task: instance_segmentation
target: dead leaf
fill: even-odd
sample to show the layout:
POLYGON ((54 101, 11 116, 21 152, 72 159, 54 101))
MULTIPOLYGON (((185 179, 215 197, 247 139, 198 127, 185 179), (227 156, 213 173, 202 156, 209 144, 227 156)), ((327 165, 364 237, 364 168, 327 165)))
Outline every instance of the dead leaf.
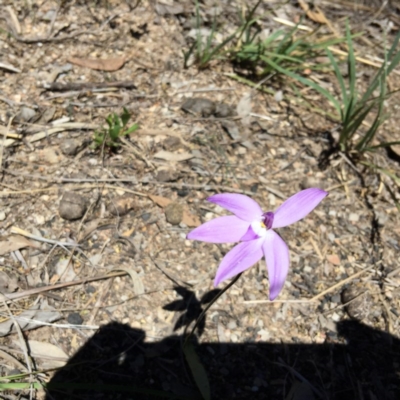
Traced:
POLYGON ((158 152, 153 156, 156 158, 162 159, 168 161, 175 161, 179 162, 188 160, 194 157, 195 156, 191 153, 175 153, 163 150, 158 152))
POLYGON ((308 17, 309 18, 315 22, 322 24, 329 24, 329 23, 323 12, 320 10, 318 6, 314 6, 314 10, 311 10, 309 5, 303 0, 298 0, 299 4, 308 17))
POLYGON ((193 214, 185 207, 183 211, 183 213, 182 222, 188 226, 189 227, 196 227, 200 225, 201 223, 199 217, 193 214))
MULTIPOLYGON (((20 314, 14 316, 23 331, 34 329, 49 323, 55 322, 63 317, 61 314, 52 307, 48 305, 46 301, 43 301, 41 305, 37 304, 33 305, 30 309, 24 311, 20 314)), ((0 323, 0 337, 5 336, 15 331, 13 319, 8 319, 0 323)))
POLYGON ((1 241, 0 244, 0 255, 2 255, 27 247, 41 248, 39 246, 22 236, 16 235, 14 235, 9 237, 6 241, 1 241))
POLYGON ((252 110, 252 106, 251 102, 252 98, 251 92, 249 92, 244 94, 237 105, 236 110, 238 115, 241 119, 243 125, 249 125, 251 121, 250 122, 251 118, 250 114, 252 110))
MULTIPOLYGON (((50 343, 46 342, 42 342, 34 340, 28 340, 27 343, 30 353, 32 357, 41 359, 40 363, 41 367, 46 369, 57 368, 63 367, 69 359, 68 355, 60 348, 50 343)), ((19 340, 12 340, 18 347, 19 345, 19 340)))
POLYGON ((132 278, 134 290, 135 294, 138 295, 144 294, 144 292, 145 292, 143 283, 140 277, 137 273, 137 272, 130 268, 124 267, 117 267, 113 269, 113 271, 117 271, 119 270, 127 272, 130 276, 132 278))
POLYGON ((105 59, 89 59, 73 57, 69 57, 68 62, 79 66, 97 70, 107 71, 111 72, 119 70, 124 65, 126 61, 126 57, 120 57, 105 59))
POLYGON ((163 208, 164 208, 171 203, 172 203, 172 200, 169 199, 161 196, 152 195, 148 195, 148 196, 154 203, 163 208))
POLYGON ((4 271, 0 271, 0 293, 4 294, 11 293, 15 292, 17 290, 18 286, 16 277, 11 277, 6 273, 4 271))
POLYGON ((176 4, 170 5, 157 2, 155 6, 156 11, 159 15, 163 16, 168 15, 176 15, 183 14, 184 12, 184 8, 182 5, 176 4))
POLYGON ((336 265, 340 265, 341 263, 339 256, 336 254, 330 254, 332 255, 327 255, 327 259, 331 264, 336 265))

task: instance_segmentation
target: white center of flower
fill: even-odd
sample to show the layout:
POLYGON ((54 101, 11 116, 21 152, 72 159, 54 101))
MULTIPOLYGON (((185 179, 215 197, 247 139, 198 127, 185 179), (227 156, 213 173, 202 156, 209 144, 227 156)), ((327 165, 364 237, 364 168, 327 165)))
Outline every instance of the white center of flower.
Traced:
POLYGON ((255 221, 251 223, 251 227, 255 234, 260 237, 264 237, 266 235, 267 231, 265 224, 264 225, 263 221, 255 221))

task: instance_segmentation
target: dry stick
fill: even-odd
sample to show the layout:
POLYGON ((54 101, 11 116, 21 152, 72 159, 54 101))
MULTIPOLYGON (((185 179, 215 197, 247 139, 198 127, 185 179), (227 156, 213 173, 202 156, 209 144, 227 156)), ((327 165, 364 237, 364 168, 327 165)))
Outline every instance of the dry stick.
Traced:
MULTIPOLYGON (((26 365, 30 375, 30 381, 32 377, 32 369, 33 361, 29 355, 28 352, 28 348, 23 335, 22 332, 21 328, 19 324, 12 313, 7 303, 3 298, 2 300, 4 305, 7 310, 11 320, 13 321, 16 330, 20 341, 20 345, 25 357, 26 365)), ((32 399, 33 397, 32 386, 30 386, 30 398, 32 399)))
POLYGON ((87 89, 110 88, 117 88, 138 89, 133 81, 115 81, 113 82, 75 82, 63 83, 57 82, 51 83, 47 83, 42 86, 44 89, 54 91, 67 91, 87 89))
MULTIPOLYGON (((3 197, 13 195, 29 194, 31 195, 35 193, 39 193, 55 191, 59 190, 59 187, 49 187, 51 188, 46 188, 27 190, 22 190, 18 191, 8 192, 0 191, 0 198, 3 197)), ((148 197, 148 194, 136 191, 122 187, 110 185, 102 185, 101 187, 113 190, 117 190, 121 191, 122 190, 128 193, 134 194, 143 197, 148 197)), ((75 189, 84 189, 99 188, 101 185, 78 185, 75 189)))
MULTIPOLYGON (((290 21, 280 18, 275 17, 277 18, 273 18, 276 22, 292 27, 296 27, 300 30, 311 32, 314 30, 304 25, 297 25, 294 23, 290 21)), ((381 68, 382 65, 384 62, 384 60, 379 60, 382 64, 379 64, 375 62, 369 60, 358 56, 356 56, 355 59, 360 62, 377 68, 381 68)), ((335 53, 339 55, 348 57, 348 53, 347 52, 332 46, 328 46, 327 48, 333 53, 335 53)), ((393 73, 400 75, 400 71, 394 70, 393 69, 393 73)))
POLYGON ((0 346, 0 351, 0 355, 3 359, 7 360, 12 363, 18 368, 22 371, 26 372, 28 371, 25 365, 24 365, 17 359, 11 355, 4 350, 20 353, 24 354, 22 353, 24 352, 16 349, 10 349, 9 347, 5 346, 4 345, 5 350, 1 349, 2 346, 0 346))
POLYGON ((341 281, 327 289, 315 296, 310 299, 309 301, 315 301, 322 297, 328 293, 343 285, 361 275, 366 272, 367 272, 372 269, 377 265, 373 264, 372 265, 368 267, 361 270, 347 278, 341 281))
POLYGON ((244 301, 243 304, 260 304, 280 302, 285 303, 310 303, 315 302, 321 297, 352 280, 375 267, 374 264, 369 267, 362 270, 339 282, 313 297, 309 299, 301 300, 286 300, 278 301, 262 300, 244 301))
POLYGON ((0 299, 7 302, 28 297, 32 295, 43 293, 51 290, 55 290, 67 287, 83 284, 87 282, 90 282, 117 277, 128 275, 128 273, 124 271, 114 272, 106 275, 93 277, 69 282, 60 283, 58 284, 29 289, 20 292, 5 294, 0 294, 0 299))

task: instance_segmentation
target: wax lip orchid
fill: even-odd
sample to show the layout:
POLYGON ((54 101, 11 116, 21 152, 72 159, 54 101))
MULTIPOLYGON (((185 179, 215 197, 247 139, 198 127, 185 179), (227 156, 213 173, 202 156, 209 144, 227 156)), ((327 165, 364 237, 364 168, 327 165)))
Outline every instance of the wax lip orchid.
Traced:
POLYGON ((274 300, 282 290, 289 268, 289 251, 285 242, 273 229, 288 226, 302 219, 314 209, 328 194, 324 190, 317 188, 310 188, 299 192, 288 199, 273 212, 263 212, 258 203, 249 197, 241 194, 229 193, 218 194, 211 196, 207 200, 220 206, 233 213, 233 215, 219 217, 203 224, 189 233, 186 238, 213 243, 231 243, 240 242, 226 254, 218 268, 214 282, 215 287, 221 282, 233 277, 249 268, 260 260, 264 256, 266 261, 270 285, 270 300, 274 300))

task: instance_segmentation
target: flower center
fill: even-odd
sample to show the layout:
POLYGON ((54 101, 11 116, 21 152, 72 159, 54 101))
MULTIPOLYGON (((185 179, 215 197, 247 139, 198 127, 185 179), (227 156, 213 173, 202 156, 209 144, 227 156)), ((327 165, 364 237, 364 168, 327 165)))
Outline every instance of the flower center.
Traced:
POLYGON ((266 234, 267 230, 271 229, 273 224, 274 216, 273 212, 267 212, 262 215, 262 216, 261 220, 255 221, 251 224, 251 228, 254 233, 255 234, 259 237, 264 237, 266 234))
POLYGON ((262 222, 267 230, 271 229, 273 224, 274 218, 274 213, 272 212, 267 212, 262 215, 262 218, 263 216, 262 222))

